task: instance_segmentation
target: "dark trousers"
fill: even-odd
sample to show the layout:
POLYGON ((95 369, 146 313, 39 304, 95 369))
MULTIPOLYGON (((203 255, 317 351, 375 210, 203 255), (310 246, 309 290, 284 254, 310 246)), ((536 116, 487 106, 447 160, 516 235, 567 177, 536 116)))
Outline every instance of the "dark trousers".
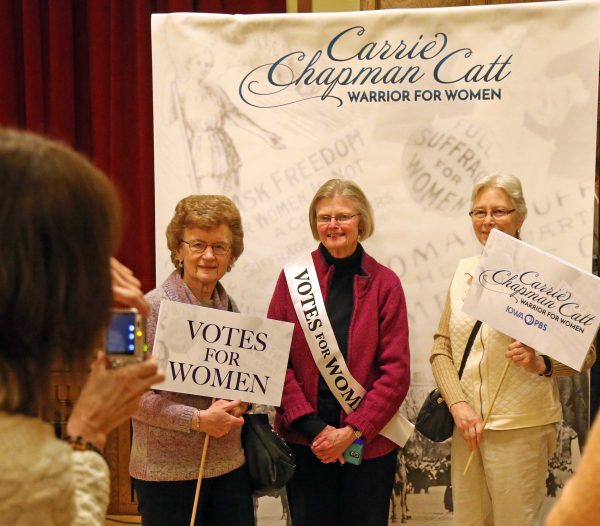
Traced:
MULTIPOLYGON (((246 465, 227 474, 202 480, 195 522, 195 526, 254 526, 254 509, 249 477, 246 465)), ((197 481, 167 481, 161 482, 133 480, 138 500, 138 510, 142 517, 142 525, 147 526, 189 526, 191 518, 197 481)))
POLYGON ((387 526, 390 500, 396 464, 396 450, 384 456, 364 461, 358 466, 338 463, 324 464, 317 459, 308 447, 289 443, 296 460, 296 471, 287 486, 288 499, 294 526, 387 526))

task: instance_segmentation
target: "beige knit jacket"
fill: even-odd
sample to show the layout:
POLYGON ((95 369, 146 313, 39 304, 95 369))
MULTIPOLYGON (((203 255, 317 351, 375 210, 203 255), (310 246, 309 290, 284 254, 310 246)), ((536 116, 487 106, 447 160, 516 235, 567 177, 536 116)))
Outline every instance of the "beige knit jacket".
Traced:
POLYGON ((97 453, 89 451, 74 451, 64 442, 55 438, 52 426, 38 419, 0 412, 0 524, 16 526, 104 526, 109 497, 109 469, 103 457, 97 453))

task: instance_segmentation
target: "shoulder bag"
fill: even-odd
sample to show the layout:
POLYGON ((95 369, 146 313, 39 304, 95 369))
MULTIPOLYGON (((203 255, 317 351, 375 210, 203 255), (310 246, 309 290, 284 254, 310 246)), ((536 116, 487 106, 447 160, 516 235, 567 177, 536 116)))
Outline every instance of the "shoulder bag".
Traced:
MULTIPOLYGON (((448 407, 439 390, 437 388, 429 393, 418 414, 415 427, 419 432, 434 442, 442 442, 451 437, 453 432, 454 422, 448 407)), ((465 365, 476 335, 480 327, 482 322, 478 320, 475 324, 469 337, 461 362, 460 368, 458 373, 459 379, 461 378, 465 365)))
POLYGON ((253 490, 257 492, 266 492, 277 489, 282 488, 292 476, 295 470, 295 460, 286 442, 275 431, 269 423, 267 413, 248 413, 243 415, 244 423, 242 430, 242 441, 253 490))

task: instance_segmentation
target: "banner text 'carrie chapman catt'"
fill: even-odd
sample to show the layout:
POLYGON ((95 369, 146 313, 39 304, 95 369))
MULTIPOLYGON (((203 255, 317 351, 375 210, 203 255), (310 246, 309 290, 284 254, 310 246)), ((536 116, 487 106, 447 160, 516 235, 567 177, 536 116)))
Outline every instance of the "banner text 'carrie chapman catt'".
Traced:
POLYGON ((239 93, 242 100, 250 105, 260 107, 275 107, 290 104, 311 98, 333 98, 342 106, 342 99, 334 94, 334 89, 339 86, 365 86, 415 84, 424 78, 429 70, 434 81, 443 85, 459 83, 499 83, 510 75, 513 54, 495 53, 491 56, 481 57, 470 47, 450 48, 448 35, 440 31, 428 39, 421 35, 413 42, 407 42, 403 39, 391 43, 386 39, 382 42, 364 41, 367 31, 364 26, 352 26, 340 32, 332 38, 324 49, 317 50, 312 53, 302 50, 290 51, 273 62, 256 67, 245 76, 239 87, 239 93), (281 103, 280 94, 275 102, 267 102, 270 95, 279 94, 290 86, 325 86, 323 93, 281 103))

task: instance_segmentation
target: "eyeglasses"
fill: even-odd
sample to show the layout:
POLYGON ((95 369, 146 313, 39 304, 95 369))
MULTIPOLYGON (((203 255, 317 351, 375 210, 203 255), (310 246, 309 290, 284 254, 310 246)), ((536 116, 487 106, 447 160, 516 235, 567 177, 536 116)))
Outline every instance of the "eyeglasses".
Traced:
POLYGON ((497 208, 489 211, 482 209, 476 209, 469 212, 469 216, 473 219, 482 220, 487 217, 488 213, 495 219, 499 219, 503 218, 512 213, 516 211, 516 209, 512 209, 508 210, 503 208, 497 208))
POLYGON ((337 223, 346 223, 352 220, 356 216, 362 215, 359 213, 354 214, 339 214, 334 216, 326 215, 317 215, 317 222, 322 224, 326 224, 330 223, 332 219, 337 223))
POLYGON ((224 255, 228 253, 232 248, 226 243, 216 243, 212 244, 199 240, 195 240, 189 241, 181 240, 182 242, 187 244, 191 252, 199 254, 203 254, 209 246, 211 247, 214 255, 224 255))

